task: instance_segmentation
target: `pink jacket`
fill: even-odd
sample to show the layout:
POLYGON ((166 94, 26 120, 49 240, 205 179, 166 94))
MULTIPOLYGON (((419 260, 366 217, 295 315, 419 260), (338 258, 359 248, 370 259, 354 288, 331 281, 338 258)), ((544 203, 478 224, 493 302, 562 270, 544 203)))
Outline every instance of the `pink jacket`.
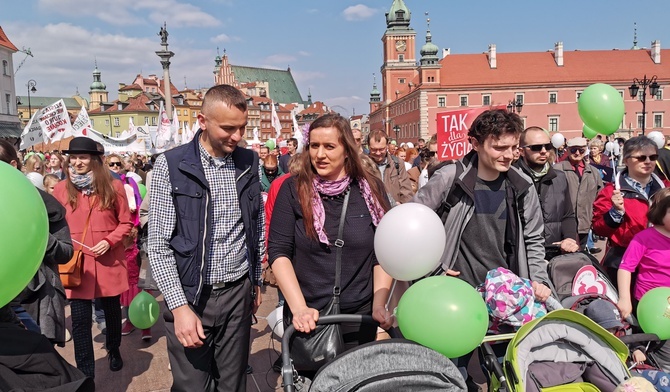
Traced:
MULTIPOLYGON (((93 247, 103 239, 110 243, 110 249, 103 255, 96 258, 85 246, 83 250, 84 254, 84 276, 79 287, 72 289, 66 289, 67 299, 92 299, 119 295, 128 289, 128 277, 122 240, 131 230, 133 225, 123 184, 118 180, 114 180, 113 185, 117 196, 113 209, 105 210, 94 208, 91 214, 89 228, 83 243, 88 247, 93 247)), ((91 206, 90 197, 79 193, 78 198, 78 207, 74 212, 67 200, 66 179, 56 185, 53 195, 66 209, 66 217, 73 240, 81 242, 86 221, 91 206)), ((82 246, 73 242, 75 251, 82 246)))

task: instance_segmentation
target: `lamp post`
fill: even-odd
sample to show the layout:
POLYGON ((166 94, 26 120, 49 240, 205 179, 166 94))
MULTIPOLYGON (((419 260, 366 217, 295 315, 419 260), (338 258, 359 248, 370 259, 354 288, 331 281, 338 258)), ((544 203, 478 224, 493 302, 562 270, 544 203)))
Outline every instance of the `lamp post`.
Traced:
POLYGON ((31 100, 31 92, 34 93, 37 91, 35 85, 36 87, 36 81, 32 79, 30 79, 27 83, 28 94, 28 98, 29 112, 28 120, 29 122, 32 115, 31 100))
POLYGON ((655 96, 658 92, 660 86, 657 82, 657 76, 655 75, 648 79, 645 74, 642 80, 635 78, 633 80, 633 84, 629 87, 629 91, 631 98, 637 97, 641 86, 642 90, 642 93, 640 98, 642 102, 642 135, 646 134, 645 133, 646 117, 646 92, 648 86, 649 90, 649 93, 651 97, 655 96))
POLYGON ((397 125, 396 124, 393 128, 394 132, 395 132, 396 138, 395 137, 396 143, 397 143, 399 135, 400 127, 397 125))
POLYGON ((520 98, 516 100, 511 100, 509 101, 507 106, 507 110, 509 113, 513 113, 516 111, 517 114, 521 112, 523 105, 520 98))

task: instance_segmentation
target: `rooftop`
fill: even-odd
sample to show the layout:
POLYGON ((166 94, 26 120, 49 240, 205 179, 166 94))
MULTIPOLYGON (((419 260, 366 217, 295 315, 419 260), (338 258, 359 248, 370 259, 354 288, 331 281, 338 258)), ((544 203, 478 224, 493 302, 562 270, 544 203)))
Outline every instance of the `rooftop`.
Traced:
POLYGON ((291 103, 303 103, 302 98, 290 70, 283 70, 253 67, 230 65, 235 76, 236 81, 241 85, 252 82, 264 81, 268 82, 269 86, 268 96, 274 101, 282 104, 291 103))

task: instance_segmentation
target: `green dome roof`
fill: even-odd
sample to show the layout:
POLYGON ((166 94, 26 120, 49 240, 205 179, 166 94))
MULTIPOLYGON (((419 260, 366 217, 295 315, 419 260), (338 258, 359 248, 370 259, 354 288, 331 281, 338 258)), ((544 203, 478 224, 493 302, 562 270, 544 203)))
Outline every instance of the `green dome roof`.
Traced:
POLYGON ((392 5, 389 11, 386 15, 387 27, 400 26, 409 26, 411 14, 409 10, 405 4, 403 0, 394 0, 392 5), (398 14, 399 10, 403 12, 402 14, 398 14), (399 18, 399 15, 402 15, 402 18, 399 18))
POLYGON ((421 56, 436 56, 439 51, 439 47, 431 42, 427 42, 427 43, 423 45, 420 51, 421 56))
POLYGON ((97 90, 106 90, 106 85, 102 82, 101 81, 101 73, 96 66, 95 70, 93 71, 93 75, 94 81, 90 86, 90 91, 97 90))

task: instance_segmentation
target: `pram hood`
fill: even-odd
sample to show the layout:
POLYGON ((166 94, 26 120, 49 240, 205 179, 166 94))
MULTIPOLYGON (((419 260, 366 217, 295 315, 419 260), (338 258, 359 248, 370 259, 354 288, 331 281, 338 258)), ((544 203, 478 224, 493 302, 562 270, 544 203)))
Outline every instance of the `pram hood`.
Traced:
POLYGON ((315 377, 310 387, 310 391, 346 391, 355 390, 364 392, 401 390, 422 391, 466 391, 466 383, 453 362, 440 353, 410 341, 402 339, 391 339, 364 344, 339 356, 322 368, 315 377))
MULTIPOLYGON (((617 384, 630 377, 625 361, 628 355, 628 350, 625 344, 613 335, 582 314, 566 309, 552 311, 547 315, 522 326, 508 345, 505 361, 509 361, 520 384, 521 390, 525 390, 527 370, 531 363, 538 361, 563 362, 588 362, 595 361, 608 371, 617 384)), ((515 378, 507 373, 507 378, 510 382, 515 378)))

